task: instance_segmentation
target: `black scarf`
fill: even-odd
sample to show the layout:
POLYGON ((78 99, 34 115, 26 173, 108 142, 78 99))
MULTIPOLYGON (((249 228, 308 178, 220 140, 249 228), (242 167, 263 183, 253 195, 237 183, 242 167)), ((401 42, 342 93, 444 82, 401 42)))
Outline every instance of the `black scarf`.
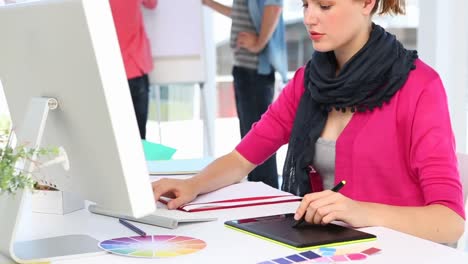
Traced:
POLYGON ((336 69, 337 65, 335 56, 333 51, 327 52, 315 52, 305 68, 304 79, 305 91, 300 101, 293 126, 283 172, 283 182, 282 189, 297 195, 302 196, 311 192, 308 173, 315 154, 315 144, 325 125, 329 112, 333 109, 340 110, 344 112, 348 109, 359 112, 371 111, 376 107, 382 107, 383 103, 389 102, 393 95, 404 85, 411 70, 415 68, 414 62, 418 56, 416 51, 410 51, 405 49, 395 36, 387 32, 380 26, 373 24, 369 40, 360 51, 355 54, 342 68, 336 76, 336 69))

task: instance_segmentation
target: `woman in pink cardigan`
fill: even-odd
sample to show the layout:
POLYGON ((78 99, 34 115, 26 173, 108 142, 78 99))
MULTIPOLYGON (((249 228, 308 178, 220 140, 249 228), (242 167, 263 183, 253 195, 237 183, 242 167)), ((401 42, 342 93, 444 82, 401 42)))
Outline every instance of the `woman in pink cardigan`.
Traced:
POLYGON ((305 67, 299 69, 277 99, 232 152, 216 160, 196 176, 187 180, 165 179, 152 184, 156 200, 162 195, 176 197, 167 206, 174 209, 199 195, 238 182, 254 168, 265 160, 284 144, 289 143, 283 174, 282 189, 304 197, 295 215, 296 221, 303 217, 307 223, 326 224, 339 219, 355 227, 383 226, 435 241, 447 243, 456 241, 463 234, 465 213, 463 207, 462 189, 458 172, 454 140, 444 88, 437 73, 417 58, 416 52, 407 50, 390 34, 370 20, 374 12, 402 14, 404 7, 398 0, 303 0, 305 25, 316 51, 305 67), (347 182, 339 193, 326 190, 343 179, 347 182))

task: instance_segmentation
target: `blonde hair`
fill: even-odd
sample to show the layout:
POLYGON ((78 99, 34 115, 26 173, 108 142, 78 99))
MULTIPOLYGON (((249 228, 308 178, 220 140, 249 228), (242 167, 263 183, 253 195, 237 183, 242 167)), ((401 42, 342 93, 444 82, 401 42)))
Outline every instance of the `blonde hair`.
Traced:
POLYGON ((376 0, 376 3, 372 11, 372 15, 378 11, 379 16, 380 15, 389 14, 397 15, 401 14, 405 14, 405 0, 376 0))

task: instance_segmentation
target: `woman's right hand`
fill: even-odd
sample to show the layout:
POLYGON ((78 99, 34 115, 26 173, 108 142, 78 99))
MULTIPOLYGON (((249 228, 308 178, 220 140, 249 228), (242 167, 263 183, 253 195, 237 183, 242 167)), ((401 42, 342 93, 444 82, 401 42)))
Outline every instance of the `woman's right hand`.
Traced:
POLYGON ((164 178, 152 183, 152 187, 154 195, 156 202, 162 196, 173 198, 167 205, 168 209, 175 209, 191 201, 196 198, 199 193, 196 187, 194 182, 190 179, 183 180, 179 179, 172 179, 164 178))

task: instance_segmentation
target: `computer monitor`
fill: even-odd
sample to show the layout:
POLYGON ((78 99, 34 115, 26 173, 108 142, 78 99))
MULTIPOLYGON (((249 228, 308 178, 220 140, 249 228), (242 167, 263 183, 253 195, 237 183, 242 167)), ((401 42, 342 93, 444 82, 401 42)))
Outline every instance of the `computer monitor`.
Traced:
MULTIPOLYGON (((71 191, 103 207, 125 215, 141 217, 155 211, 155 204, 125 73, 112 16, 108 0, 44 0, 0 7, 0 76, 15 131, 18 135, 18 142, 40 139, 43 130, 41 146, 52 146, 63 147, 69 160, 69 171, 60 166, 51 166, 40 170, 45 180, 57 186, 59 190, 71 191), (57 109, 44 112, 44 97, 57 99, 57 109), (27 115, 28 108, 33 110, 27 115), (45 120, 45 127, 40 125, 45 120)), ((0 195, 0 209, 4 210, 0 227, 0 253, 9 254, 19 263, 28 258, 50 259, 49 256, 29 256, 15 250, 11 243, 14 239, 21 206, 22 198, 15 202, 2 201, 0 195)))

